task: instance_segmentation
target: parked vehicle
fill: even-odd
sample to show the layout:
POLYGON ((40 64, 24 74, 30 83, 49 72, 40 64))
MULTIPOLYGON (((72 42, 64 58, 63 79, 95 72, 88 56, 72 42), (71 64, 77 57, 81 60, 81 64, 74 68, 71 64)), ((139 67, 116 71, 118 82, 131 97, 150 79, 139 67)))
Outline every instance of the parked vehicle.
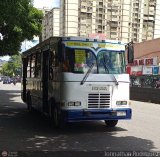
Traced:
POLYGON ((11 84, 11 79, 8 77, 3 79, 3 84, 11 84))
POLYGON ((15 78, 13 78, 12 82, 15 86, 17 82, 17 79, 15 78))

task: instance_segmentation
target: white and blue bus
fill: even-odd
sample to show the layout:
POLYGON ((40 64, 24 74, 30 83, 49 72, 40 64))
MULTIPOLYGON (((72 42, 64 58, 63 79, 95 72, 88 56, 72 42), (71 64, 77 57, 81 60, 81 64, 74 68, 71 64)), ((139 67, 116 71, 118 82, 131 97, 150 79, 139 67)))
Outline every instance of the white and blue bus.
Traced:
MULTIPOLYGON (((126 45, 119 41, 101 40, 77 37, 53 37, 28 50, 22 54, 23 67, 22 92, 22 100, 27 103, 28 110, 36 109, 50 116, 55 126, 63 126, 68 122, 104 120, 108 127, 114 127, 119 120, 131 119, 132 111, 130 107, 129 96, 129 76, 126 72, 126 53, 125 49, 126 45)), ((128 59, 133 60, 132 48, 128 44, 128 59)))

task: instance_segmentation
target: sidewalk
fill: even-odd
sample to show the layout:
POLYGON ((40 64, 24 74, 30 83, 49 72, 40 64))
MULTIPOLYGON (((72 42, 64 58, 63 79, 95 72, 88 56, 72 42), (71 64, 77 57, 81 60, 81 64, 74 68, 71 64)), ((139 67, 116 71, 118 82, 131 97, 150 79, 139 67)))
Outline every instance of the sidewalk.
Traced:
POLYGON ((15 84, 17 85, 15 86, 21 87, 21 83, 19 82, 15 84))

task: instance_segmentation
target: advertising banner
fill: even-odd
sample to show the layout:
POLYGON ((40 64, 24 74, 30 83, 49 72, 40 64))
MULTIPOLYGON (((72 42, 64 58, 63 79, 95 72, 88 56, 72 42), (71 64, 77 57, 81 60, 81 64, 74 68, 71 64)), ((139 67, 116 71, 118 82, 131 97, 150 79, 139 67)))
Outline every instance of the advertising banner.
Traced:
POLYGON ((154 66, 153 69, 153 75, 158 75, 159 73, 159 67, 158 66, 154 66))
POLYGON ((132 66, 131 69, 130 75, 139 76, 143 75, 142 74, 142 68, 143 70, 142 66, 132 66))
POLYGON ((158 65, 158 57, 154 57, 150 58, 146 58, 140 59, 135 59, 133 63, 129 65, 132 66, 138 66, 142 65, 151 66, 153 65, 154 66, 158 65))
POLYGON ((153 73, 153 67, 151 66, 143 66, 143 75, 152 75, 153 73))
POLYGON ((126 73, 130 75, 131 75, 131 67, 127 66, 126 69, 126 73))

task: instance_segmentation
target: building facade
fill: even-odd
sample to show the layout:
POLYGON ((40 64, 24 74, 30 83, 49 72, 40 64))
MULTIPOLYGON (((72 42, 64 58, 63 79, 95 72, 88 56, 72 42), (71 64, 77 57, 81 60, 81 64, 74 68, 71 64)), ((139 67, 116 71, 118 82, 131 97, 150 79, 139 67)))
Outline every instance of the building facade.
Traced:
POLYGON ((54 8, 52 9, 46 13, 42 21, 42 41, 43 41, 51 37, 52 36, 59 36, 59 22, 60 24, 59 19, 60 19, 59 16, 60 9, 58 8, 54 8))
POLYGON ((134 55, 135 59, 150 58, 154 57, 158 57, 158 63, 160 63, 160 45, 159 47, 160 43, 160 38, 157 38, 157 39, 145 41, 145 42, 138 43, 134 44, 134 48, 135 52, 134 52, 135 54, 134 55))
POLYGON ((158 25, 159 11, 158 7, 158 0, 73 0, 61 0, 60 9, 60 36, 89 36, 89 34, 98 33, 103 33, 108 39, 121 40, 125 42, 128 42, 132 40, 135 42, 139 42, 147 40, 150 40, 154 38, 160 37, 160 25, 158 25), (155 27, 157 31, 155 33, 155 27))

